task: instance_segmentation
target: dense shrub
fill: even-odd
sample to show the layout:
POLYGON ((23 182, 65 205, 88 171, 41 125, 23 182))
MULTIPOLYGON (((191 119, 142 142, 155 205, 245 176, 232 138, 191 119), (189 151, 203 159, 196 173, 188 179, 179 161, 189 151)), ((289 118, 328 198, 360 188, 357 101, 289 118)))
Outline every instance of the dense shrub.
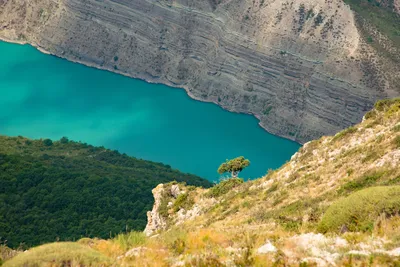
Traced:
POLYGON ((343 194, 347 194, 374 185, 376 185, 377 181, 383 176, 384 176, 385 172, 371 172, 365 174, 354 180, 348 182, 344 184, 339 188, 338 193, 342 195, 343 194))
POLYGON ((395 148, 400 148, 400 135, 399 135, 395 137, 393 141, 393 144, 397 147, 395 148))
POLYGON ((339 200, 331 205, 323 216, 318 228, 322 232, 338 232, 343 227, 350 231, 368 231, 372 230, 374 223, 379 216, 379 215, 384 214, 387 216, 391 216, 397 214, 400 210, 400 186, 381 186, 379 187, 372 187, 358 191, 345 198, 339 200))
POLYGON ((117 243, 124 251, 126 251, 131 248, 134 247, 140 246, 145 244, 146 240, 146 235, 142 232, 132 231, 132 232, 125 234, 120 234, 113 239, 113 241, 117 243))
POLYGON ((44 139, 46 140, 43 140, 43 144, 46 146, 52 146, 53 144, 52 140, 48 139, 44 139))
POLYGON ((349 134, 353 133, 357 131, 357 128, 353 127, 350 127, 338 133, 333 137, 332 141, 334 141, 341 140, 341 139, 349 134))
POLYGON ((384 111, 386 111, 390 109, 398 110, 398 109, 400 105, 400 98, 395 98, 391 99, 385 99, 377 101, 375 105, 374 106, 375 109, 381 112, 384 111))
POLYGON ((183 193, 178 196, 173 205, 173 210, 176 212, 183 208, 183 209, 188 210, 194 205, 194 199, 187 193, 183 193))
POLYGON ((222 181, 218 184, 211 188, 207 194, 208 197, 218 197, 227 193, 232 189, 236 187, 244 182, 243 179, 239 178, 229 178, 231 179, 224 180, 222 181))

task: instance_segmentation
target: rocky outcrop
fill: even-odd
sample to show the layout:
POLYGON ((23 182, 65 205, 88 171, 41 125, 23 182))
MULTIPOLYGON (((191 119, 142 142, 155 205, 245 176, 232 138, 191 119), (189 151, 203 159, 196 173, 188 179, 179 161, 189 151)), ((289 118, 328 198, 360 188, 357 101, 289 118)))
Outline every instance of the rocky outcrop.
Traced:
POLYGON ((153 195, 155 200, 152 211, 148 211, 147 214, 147 224, 144 233, 148 236, 152 235, 155 232, 159 230, 165 229, 167 225, 165 218, 162 217, 159 212, 160 207, 164 191, 164 185, 160 183, 157 187, 152 190, 153 195))
MULTIPOLYGON (((388 58, 377 55, 372 47, 361 39, 352 10, 340 0, 297 0, 291 1, 259 0, 149 0, 145 1, 129 0, 0 0, 0 38, 15 42, 30 43, 42 50, 61 57, 88 65, 155 82, 183 88, 195 99, 216 103, 231 111, 254 114, 260 121, 261 126, 270 132, 300 142, 304 142, 326 134, 330 134, 360 121, 364 113, 371 108, 376 99, 399 95, 399 67, 393 56, 388 58)), ((395 50, 391 55, 400 55, 395 50)))
POLYGON ((168 227, 180 225, 189 220, 193 220, 204 213, 204 212, 218 202, 213 198, 206 198, 196 191, 202 192, 205 189, 198 188, 196 189, 192 187, 191 189, 185 185, 172 182, 168 184, 160 184, 155 188, 152 191, 155 200, 152 211, 147 212, 148 222, 144 231, 144 232, 148 237, 160 231, 168 229, 168 227), (184 196, 184 198, 179 198, 180 196, 184 196))

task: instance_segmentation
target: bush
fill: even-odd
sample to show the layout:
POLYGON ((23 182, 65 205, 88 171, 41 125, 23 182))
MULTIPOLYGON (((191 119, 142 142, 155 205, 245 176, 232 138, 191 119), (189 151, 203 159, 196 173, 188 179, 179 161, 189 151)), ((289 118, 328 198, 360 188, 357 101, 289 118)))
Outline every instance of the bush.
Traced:
POLYGON ((353 133, 357 131, 357 128, 353 127, 350 127, 338 133, 333 137, 332 141, 336 141, 341 139, 347 135, 353 133))
POLYGON ((367 112, 364 117, 364 118, 368 120, 368 119, 372 119, 376 118, 377 114, 378 113, 374 110, 370 110, 372 111, 367 112))
POLYGON ((31 145, 32 143, 32 141, 28 139, 26 140, 25 141, 25 145, 31 145))
POLYGON ((161 202, 158 209, 158 213, 164 218, 168 218, 169 214, 168 204, 170 199, 169 197, 163 196, 161 200, 161 202))
POLYGON ((393 142, 396 147, 396 148, 400 148, 400 135, 399 135, 395 137, 393 141, 393 142))
POLYGON ((146 243, 146 235, 142 232, 132 231, 132 232, 125 234, 120 234, 112 240, 116 243, 125 251, 129 250, 129 249, 143 245, 146 243))
POLYGON ((346 227, 350 231, 368 231, 372 230, 376 219, 382 214, 384 214, 389 217, 397 214, 400 210, 400 186, 382 186, 378 187, 373 187, 361 190, 352 194, 345 198, 338 200, 329 207, 318 226, 318 230, 323 233, 328 232, 338 232, 342 227, 346 227))
POLYGON ((178 196, 173 205, 173 209, 175 213, 176 212, 183 208, 183 209, 188 210, 194 205, 194 201, 192 197, 190 197, 188 193, 183 193, 178 196))
POLYGON ((375 105, 374 106, 375 109, 379 111, 384 111, 388 110, 388 109, 393 107, 394 108, 400 105, 400 98, 396 98, 392 99, 386 99, 377 101, 375 105))
POLYGON ((66 144, 70 141, 69 140, 67 137, 62 137, 60 140, 60 143, 62 144, 66 144))
POLYGON ((206 196, 211 197, 218 197, 225 194, 231 190, 244 182, 243 179, 239 178, 229 178, 231 179, 224 180, 210 189, 209 192, 207 192, 206 196))
POLYGON ((386 173, 384 172, 369 172, 371 173, 367 173, 360 177, 354 180, 348 182, 344 184, 339 188, 338 193, 342 195, 343 194, 345 194, 353 192, 376 184, 376 182, 386 173))
POLYGON ((43 140, 43 144, 46 146, 52 146, 53 144, 52 140, 48 139, 44 139, 46 140, 43 140))

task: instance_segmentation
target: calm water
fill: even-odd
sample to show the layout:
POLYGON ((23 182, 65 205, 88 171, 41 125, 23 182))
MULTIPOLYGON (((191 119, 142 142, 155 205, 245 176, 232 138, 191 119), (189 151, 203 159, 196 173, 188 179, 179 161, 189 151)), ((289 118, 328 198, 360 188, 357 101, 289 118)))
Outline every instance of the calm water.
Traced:
POLYGON ((143 81, 87 67, 41 53, 32 47, 0 42, 0 134, 14 136, 20 135, 32 138, 45 138, 58 139, 65 135, 71 139, 118 150, 132 156, 168 164, 179 170, 196 174, 214 181, 219 179, 216 169, 225 159, 242 155, 250 159, 251 165, 241 176, 247 178, 255 178, 264 175, 269 168, 276 168, 283 164, 300 147, 296 143, 271 135, 259 127, 256 119, 248 115, 230 113, 211 103, 203 103, 190 99, 183 90, 162 85, 150 84, 143 81))

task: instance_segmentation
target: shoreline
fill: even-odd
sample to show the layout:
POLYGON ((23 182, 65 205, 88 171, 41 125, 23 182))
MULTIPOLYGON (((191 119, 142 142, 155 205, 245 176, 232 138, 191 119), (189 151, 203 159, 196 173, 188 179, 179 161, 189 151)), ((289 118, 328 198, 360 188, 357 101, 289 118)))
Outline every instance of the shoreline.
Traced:
POLYGON ((25 45, 29 45, 33 47, 39 51, 44 54, 50 55, 75 63, 100 70, 108 71, 114 73, 127 77, 144 81, 148 83, 155 84, 159 84, 168 86, 172 88, 181 89, 185 90, 186 94, 192 99, 198 101, 206 103, 211 103, 216 105, 229 112, 233 112, 233 113, 250 115, 258 120, 258 126, 268 133, 277 137, 292 141, 302 146, 307 142, 302 143, 289 136, 283 136, 275 134, 269 131, 262 125, 261 120, 259 115, 249 112, 241 112, 221 105, 215 101, 211 100, 202 99, 193 95, 188 87, 184 85, 178 85, 174 84, 167 80, 161 82, 157 80, 150 77, 145 78, 141 77, 135 75, 122 72, 118 70, 113 69, 96 65, 96 64, 84 61, 72 59, 54 54, 48 51, 37 44, 26 41, 13 40, 0 36, 0 41, 14 44, 25 45))

